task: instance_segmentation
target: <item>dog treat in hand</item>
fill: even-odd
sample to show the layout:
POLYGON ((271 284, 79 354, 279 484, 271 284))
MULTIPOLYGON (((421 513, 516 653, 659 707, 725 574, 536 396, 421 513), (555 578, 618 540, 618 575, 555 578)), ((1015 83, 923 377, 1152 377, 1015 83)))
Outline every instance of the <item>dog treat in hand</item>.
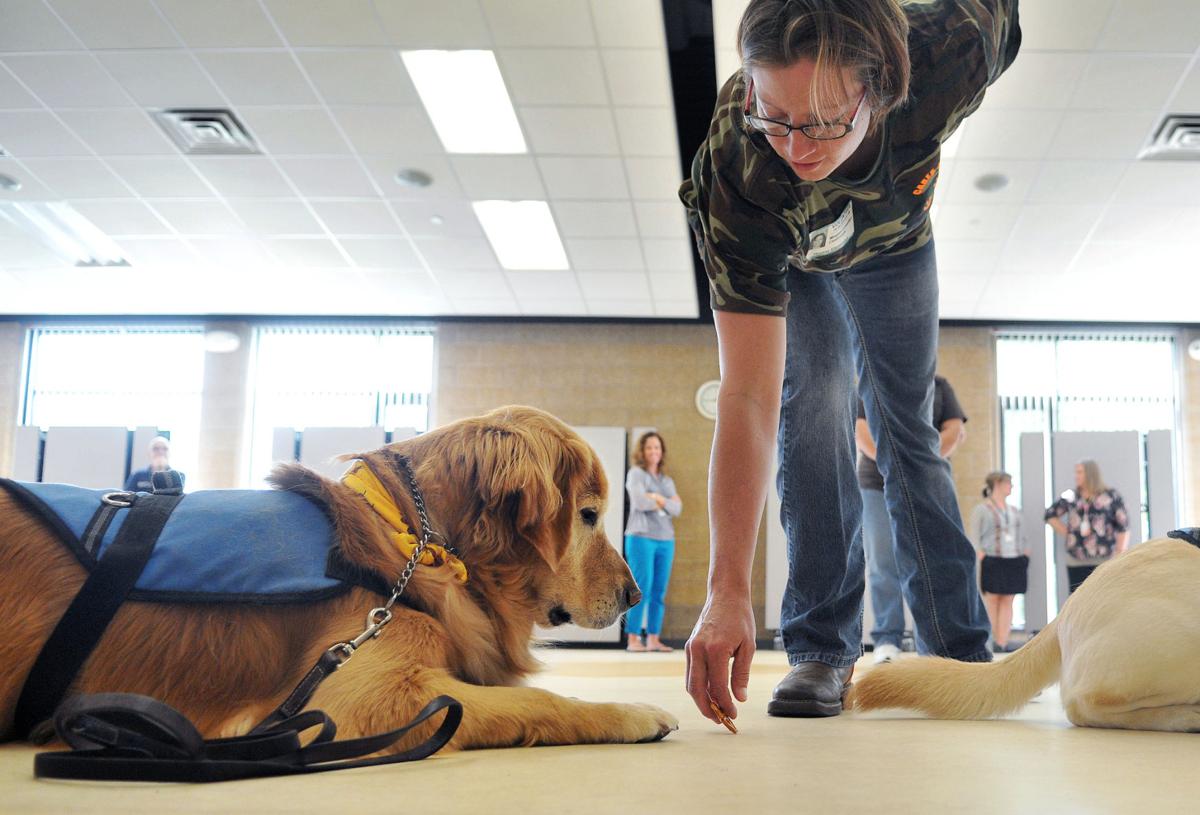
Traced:
POLYGON ((709 701, 712 711, 718 716, 720 723, 724 725, 732 734, 737 734, 738 730, 730 718, 725 713, 722 709, 710 696, 709 701))

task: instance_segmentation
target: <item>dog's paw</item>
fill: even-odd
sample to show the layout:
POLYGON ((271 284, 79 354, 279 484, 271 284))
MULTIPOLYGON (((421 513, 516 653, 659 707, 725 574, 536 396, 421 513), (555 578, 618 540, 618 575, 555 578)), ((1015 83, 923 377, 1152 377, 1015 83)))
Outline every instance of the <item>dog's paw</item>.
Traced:
POLYGON ((616 705, 622 715, 623 731, 621 741, 625 743, 643 743, 663 740, 669 733, 678 729, 678 719, 665 710, 649 704, 631 703, 616 705))

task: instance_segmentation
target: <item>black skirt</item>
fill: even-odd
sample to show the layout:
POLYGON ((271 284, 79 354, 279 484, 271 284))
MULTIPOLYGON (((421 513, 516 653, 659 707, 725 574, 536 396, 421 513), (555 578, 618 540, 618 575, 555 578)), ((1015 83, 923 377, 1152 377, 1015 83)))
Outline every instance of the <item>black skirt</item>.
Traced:
POLYGON ((1027 590, 1027 575, 1029 559, 1027 556, 1004 558, 993 556, 985 556, 982 563, 981 586, 983 592, 1004 595, 1024 594, 1027 590))

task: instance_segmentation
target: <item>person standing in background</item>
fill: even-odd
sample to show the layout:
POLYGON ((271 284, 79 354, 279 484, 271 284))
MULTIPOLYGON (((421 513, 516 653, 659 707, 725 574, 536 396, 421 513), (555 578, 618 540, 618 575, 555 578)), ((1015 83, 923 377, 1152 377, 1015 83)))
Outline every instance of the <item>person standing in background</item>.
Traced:
POLYGON ((627 475, 626 488, 630 503, 630 511, 625 533, 625 555, 633 576, 643 594, 643 600, 627 612, 627 651, 673 651, 661 641, 661 631, 665 608, 664 602, 674 556, 674 532, 672 519, 681 515, 682 504, 672 479, 665 474, 666 454, 665 442, 656 431, 641 434, 633 453, 633 464, 627 475), (640 632, 645 628, 646 642, 642 645, 640 632))
POLYGON ((1104 483, 1099 466, 1094 460, 1084 460, 1075 465, 1075 492, 1069 491, 1045 511, 1045 520, 1057 533, 1065 538, 1069 592, 1073 593, 1084 580, 1102 563, 1125 550, 1128 544, 1128 517, 1123 499, 1119 492, 1104 483))
MULTIPOLYGON (((902 582, 895 552, 894 535, 884 496, 884 481, 876 462, 876 445, 868 427, 864 404, 860 398, 856 426, 856 439, 858 451, 857 474, 863 501, 863 540, 874 623, 871 633, 875 663, 891 662, 900 652, 906 623, 902 582)), ((939 455, 947 461, 965 438, 966 416, 953 389, 945 378, 935 375, 932 422, 940 437, 939 455)), ((918 630, 918 652, 928 654, 928 636, 923 638, 918 630)))
POLYGON ((994 651, 999 653, 1017 650, 1009 645, 1012 621, 1014 596, 1027 592, 1029 552, 1022 535, 1019 513, 1006 502, 1012 491, 1012 478, 1007 472, 996 471, 987 475, 983 492, 984 501, 974 508, 967 527, 968 534, 976 548, 981 562, 981 586, 984 602, 993 629, 994 651))
MULTIPOLYGON (((161 472, 171 469, 169 462, 169 440, 163 436, 156 436, 151 441, 148 448, 150 459, 150 466, 137 470, 130 474, 124 486, 125 491, 132 492, 154 492, 151 477, 154 472, 161 472)), ((181 486, 184 480, 184 473, 178 473, 181 486)))

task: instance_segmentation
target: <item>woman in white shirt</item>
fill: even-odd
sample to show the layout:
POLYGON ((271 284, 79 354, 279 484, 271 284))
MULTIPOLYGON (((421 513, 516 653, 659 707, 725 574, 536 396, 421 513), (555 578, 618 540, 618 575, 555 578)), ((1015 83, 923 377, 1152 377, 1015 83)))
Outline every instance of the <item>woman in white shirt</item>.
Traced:
POLYGON ((1029 555, 1022 536, 1019 513, 1006 502, 1012 491, 1012 480, 1008 473, 998 471, 988 474, 983 495, 985 500, 973 510, 968 527, 968 531, 981 562, 981 587, 984 603, 993 628, 994 650, 999 653, 1014 650, 1008 642, 1011 629, 1014 595, 1026 593, 1029 555))
POLYGON ((625 533, 625 555, 634 578, 643 593, 643 601, 629 610, 626 619, 627 651, 670 651, 674 649, 662 643, 660 636, 665 607, 664 600, 674 555, 674 533, 672 519, 681 515, 682 504, 672 479, 665 474, 665 443, 658 433, 651 431, 640 436, 633 453, 633 465, 628 472, 626 486, 630 502, 630 511, 625 533), (644 647, 640 637, 644 626, 646 641, 644 647))

